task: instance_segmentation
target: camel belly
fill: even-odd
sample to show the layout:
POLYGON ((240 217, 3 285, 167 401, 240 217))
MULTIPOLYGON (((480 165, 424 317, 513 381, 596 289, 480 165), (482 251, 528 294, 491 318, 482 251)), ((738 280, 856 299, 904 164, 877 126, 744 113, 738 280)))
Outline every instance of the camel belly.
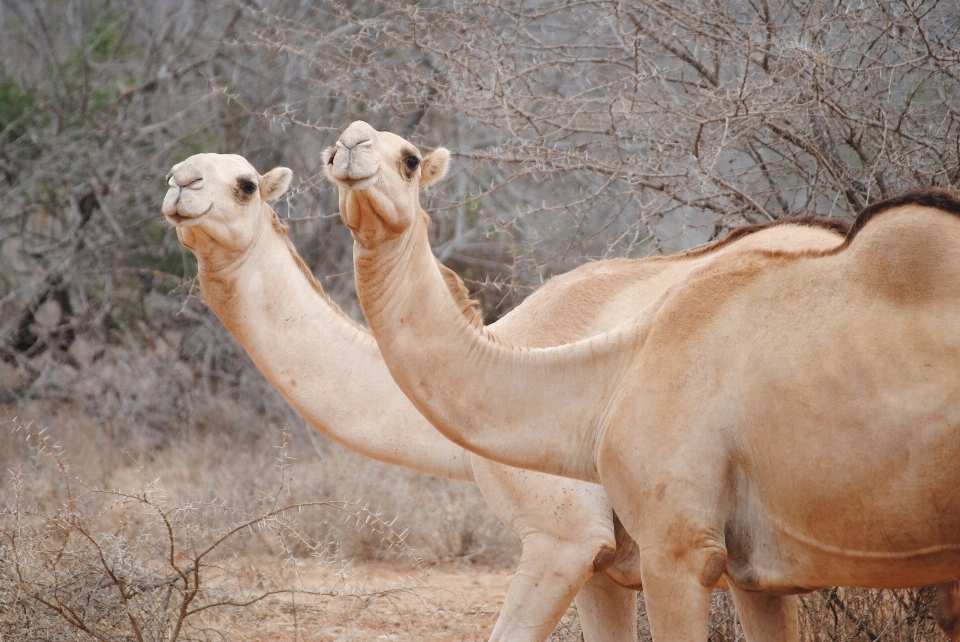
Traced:
MULTIPOLYGON (((898 421, 853 421, 851 412, 828 433, 798 420, 799 410, 786 402, 782 412, 793 413, 792 433, 781 440, 779 451, 797 453, 792 459, 776 461, 771 448, 745 442, 751 456, 743 457, 737 492, 736 513, 725 532, 730 556, 729 568, 736 583, 746 587, 790 589, 838 585, 891 588, 943 582, 960 577, 960 422, 945 408, 901 414, 898 421)), ((882 406, 871 411, 891 417, 897 413, 882 406)))
POLYGON ((736 558, 728 558, 726 572, 732 584, 745 590, 776 594, 791 594, 802 593, 836 585, 867 588, 905 588, 937 584, 954 580, 960 577, 960 551, 952 542, 946 542, 923 549, 911 551, 898 551, 893 555, 880 551, 846 550, 829 543, 806 537, 801 541, 780 541, 776 546, 779 556, 764 550, 740 551, 736 558))

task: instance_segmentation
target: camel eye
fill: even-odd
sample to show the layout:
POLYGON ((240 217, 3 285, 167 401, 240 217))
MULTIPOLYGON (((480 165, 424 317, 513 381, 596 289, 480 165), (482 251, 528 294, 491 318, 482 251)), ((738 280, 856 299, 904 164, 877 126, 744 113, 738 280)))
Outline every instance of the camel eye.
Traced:
POLYGON ((257 187, 255 183, 249 180, 241 181, 240 188, 246 195, 251 195, 256 191, 257 187))
POLYGON ((410 171, 414 171, 420 165, 421 159, 415 156, 408 156, 404 161, 407 167, 410 171))

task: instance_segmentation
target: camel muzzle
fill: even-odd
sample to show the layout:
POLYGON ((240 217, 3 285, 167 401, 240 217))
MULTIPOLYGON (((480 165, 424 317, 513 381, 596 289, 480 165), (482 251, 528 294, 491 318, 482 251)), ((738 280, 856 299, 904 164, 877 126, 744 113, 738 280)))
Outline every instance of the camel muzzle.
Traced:
POLYGON ((190 193, 184 193, 184 188, 178 185, 169 188, 162 204, 162 212, 169 222, 178 226, 184 223, 196 220, 207 214, 212 209, 213 203, 198 203, 195 198, 190 199, 185 203, 184 196, 194 196, 190 193), (203 211, 190 211, 199 209, 203 207, 203 211))
POLYGON ((373 141, 368 137, 360 140, 338 140, 336 144, 337 151, 332 160, 331 175, 336 179, 348 183, 352 187, 357 188, 356 183, 367 180, 376 175, 379 170, 378 160, 373 152, 373 141))

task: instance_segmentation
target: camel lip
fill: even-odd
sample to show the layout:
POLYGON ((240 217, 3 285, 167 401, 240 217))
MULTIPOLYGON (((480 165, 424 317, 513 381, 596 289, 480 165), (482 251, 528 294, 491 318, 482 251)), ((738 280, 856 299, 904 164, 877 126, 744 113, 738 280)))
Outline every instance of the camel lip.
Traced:
POLYGON ((178 210, 170 214, 164 214, 165 218, 175 227, 182 228, 191 226, 197 223, 210 212, 214 204, 211 204, 205 211, 195 216, 183 216, 178 210))
POLYGON ((363 178, 336 178, 337 182, 342 184, 352 190, 356 191, 365 189, 373 185, 377 180, 379 172, 363 178))

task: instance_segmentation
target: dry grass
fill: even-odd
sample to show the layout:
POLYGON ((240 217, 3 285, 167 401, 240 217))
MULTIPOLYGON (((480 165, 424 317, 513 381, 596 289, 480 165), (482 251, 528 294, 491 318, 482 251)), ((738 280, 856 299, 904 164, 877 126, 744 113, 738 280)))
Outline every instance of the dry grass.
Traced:
MULTIPOLYGON (((167 496, 158 480, 137 486, 98 486, 75 474, 61 444, 44 429, 15 420, 6 423, 11 435, 22 440, 23 461, 9 470, 0 527, 0 616, 5 640, 93 639, 98 640, 218 640, 254 606, 270 598, 308 607, 314 602, 347 595, 334 587, 313 587, 301 580, 304 565, 343 569, 335 548, 328 545, 329 531, 314 528, 315 523, 347 523, 354 532, 369 533, 378 541, 379 549, 407 562, 422 576, 421 561, 390 522, 361 504, 339 501, 297 501, 292 484, 293 467, 284 444, 277 449, 274 471, 254 501, 234 501, 217 497, 184 501, 167 496), (242 555, 250 549, 273 553, 266 564, 250 565, 242 555)), ((410 588, 399 585, 377 592, 377 596, 410 588)), ((352 599, 369 599, 368 594, 349 594, 352 599)))
POLYGON ((309 437, 267 425, 257 432, 248 425, 241 431, 216 433, 216 424, 254 418, 223 397, 203 410, 210 418, 206 428, 157 447, 148 440, 122 439, 73 405, 28 402, 0 423, 0 465, 5 472, 0 494, 0 640, 140 640, 275 639, 276 628, 299 640, 309 631, 336 629, 330 618, 352 621, 371 608, 376 623, 381 606, 401 600, 421 600, 426 584, 423 565, 445 560, 512 563, 518 550, 514 539, 489 512, 474 485, 432 478, 367 460, 322 439, 318 449, 309 437), (405 567, 405 578, 370 587, 348 582, 351 566, 366 559, 405 567), (257 613, 279 614, 266 620, 257 613))

